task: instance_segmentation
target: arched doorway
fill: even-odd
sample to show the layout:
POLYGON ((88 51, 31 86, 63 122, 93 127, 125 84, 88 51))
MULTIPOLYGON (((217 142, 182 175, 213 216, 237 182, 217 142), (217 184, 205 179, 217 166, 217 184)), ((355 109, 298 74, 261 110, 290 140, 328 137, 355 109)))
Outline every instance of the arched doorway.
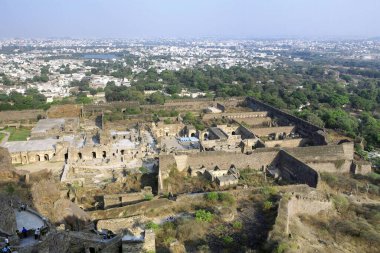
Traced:
POLYGON ((191 137, 195 137, 195 133, 191 133, 191 137))
POLYGON ((41 159, 40 155, 36 155, 36 161, 41 161, 41 159))
POLYGON ((47 161, 49 161, 49 155, 47 154, 44 155, 44 160, 47 161))
POLYGON ((96 156, 96 152, 92 152, 92 156, 95 160, 96 156))

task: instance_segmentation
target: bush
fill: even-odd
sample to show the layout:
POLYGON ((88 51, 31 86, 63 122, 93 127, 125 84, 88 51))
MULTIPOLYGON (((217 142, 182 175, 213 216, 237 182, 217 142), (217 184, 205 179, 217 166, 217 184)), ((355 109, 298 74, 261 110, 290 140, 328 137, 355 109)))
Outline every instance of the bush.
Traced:
POLYGON ((144 199, 150 201, 148 200, 152 200, 154 196, 152 195, 154 194, 145 194, 144 197, 144 199))
POLYGON ((213 214, 211 212, 201 209, 196 211, 195 216, 197 221, 207 222, 211 222, 213 219, 213 214))
POLYGON ((218 196, 219 201, 223 202, 229 205, 233 205, 235 204, 235 200, 233 196, 229 193, 219 193, 218 196))
POLYGON ((343 196, 339 195, 337 195, 333 197, 333 202, 338 212, 343 212, 347 210, 349 206, 349 202, 348 199, 343 196))
POLYGON ((287 243, 283 242, 282 242, 277 246, 276 251, 276 253, 284 253, 288 248, 289 250, 289 247, 287 243))
POLYGON ((155 231, 159 229, 160 227, 159 225, 151 221, 150 221, 145 225, 146 229, 150 229, 155 230, 155 231))
POLYGON ((236 220, 233 224, 233 228, 237 230, 241 230, 243 226, 241 222, 237 221, 236 220))
POLYGON ((278 192, 277 188, 271 187, 263 187, 262 192, 264 195, 269 196, 275 195, 279 193, 278 192))
POLYGON ((265 201, 264 201, 263 205, 263 209, 266 210, 266 211, 271 209, 272 207, 273 209, 273 203, 271 201, 267 200, 265 201))
POLYGON ((141 167, 140 166, 139 171, 144 174, 149 173, 149 170, 145 167, 141 167))
POLYGON ((230 236, 224 236, 222 239, 223 243, 226 245, 231 245, 233 242, 234 241, 232 237, 230 236))
POLYGON ((210 192, 205 195, 205 199, 211 201, 217 201, 219 198, 218 193, 214 192, 210 192))
POLYGON ((325 181, 328 185, 333 186, 336 182, 337 184, 338 179, 337 177, 329 173, 325 172, 323 172, 322 174, 321 172, 321 177, 323 181, 325 181))

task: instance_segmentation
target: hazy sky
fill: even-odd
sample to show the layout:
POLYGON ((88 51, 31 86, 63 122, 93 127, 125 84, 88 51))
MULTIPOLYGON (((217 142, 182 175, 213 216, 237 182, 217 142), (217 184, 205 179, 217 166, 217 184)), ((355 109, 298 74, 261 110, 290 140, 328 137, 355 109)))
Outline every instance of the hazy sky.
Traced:
POLYGON ((167 38, 180 37, 184 38, 201 37, 236 38, 283 37, 365 37, 380 36, 380 0, 0 0, 0 38, 20 37, 27 38, 60 37, 66 36, 84 38, 167 38))

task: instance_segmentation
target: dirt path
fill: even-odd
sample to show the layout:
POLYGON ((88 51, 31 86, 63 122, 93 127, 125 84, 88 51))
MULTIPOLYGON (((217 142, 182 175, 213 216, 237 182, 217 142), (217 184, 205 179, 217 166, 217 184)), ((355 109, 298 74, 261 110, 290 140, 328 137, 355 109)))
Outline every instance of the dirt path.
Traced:
POLYGON ((8 140, 10 136, 10 133, 6 131, 0 131, 0 133, 4 133, 5 135, 3 139, 1 140, 0 145, 1 146, 5 144, 8 140))

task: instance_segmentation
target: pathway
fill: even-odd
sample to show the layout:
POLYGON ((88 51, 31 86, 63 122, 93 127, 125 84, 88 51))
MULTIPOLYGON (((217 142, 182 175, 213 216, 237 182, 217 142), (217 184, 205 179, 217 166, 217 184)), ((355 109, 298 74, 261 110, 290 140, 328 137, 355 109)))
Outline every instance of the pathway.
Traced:
POLYGON ((6 131, 0 131, 0 133, 1 133, 5 134, 4 138, 1 140, 0 145, 1 146, 5 144, 8 140, 10 136, 10 133, 6 131))
POLYGON ((28 211, 19 211, 15 209, 14 211, 15 211, 17 227, 17 228, 20 232, 24 226, 27 230, 31 229, 35 229, 44 226, 44 221, 38 216, 28 211))

